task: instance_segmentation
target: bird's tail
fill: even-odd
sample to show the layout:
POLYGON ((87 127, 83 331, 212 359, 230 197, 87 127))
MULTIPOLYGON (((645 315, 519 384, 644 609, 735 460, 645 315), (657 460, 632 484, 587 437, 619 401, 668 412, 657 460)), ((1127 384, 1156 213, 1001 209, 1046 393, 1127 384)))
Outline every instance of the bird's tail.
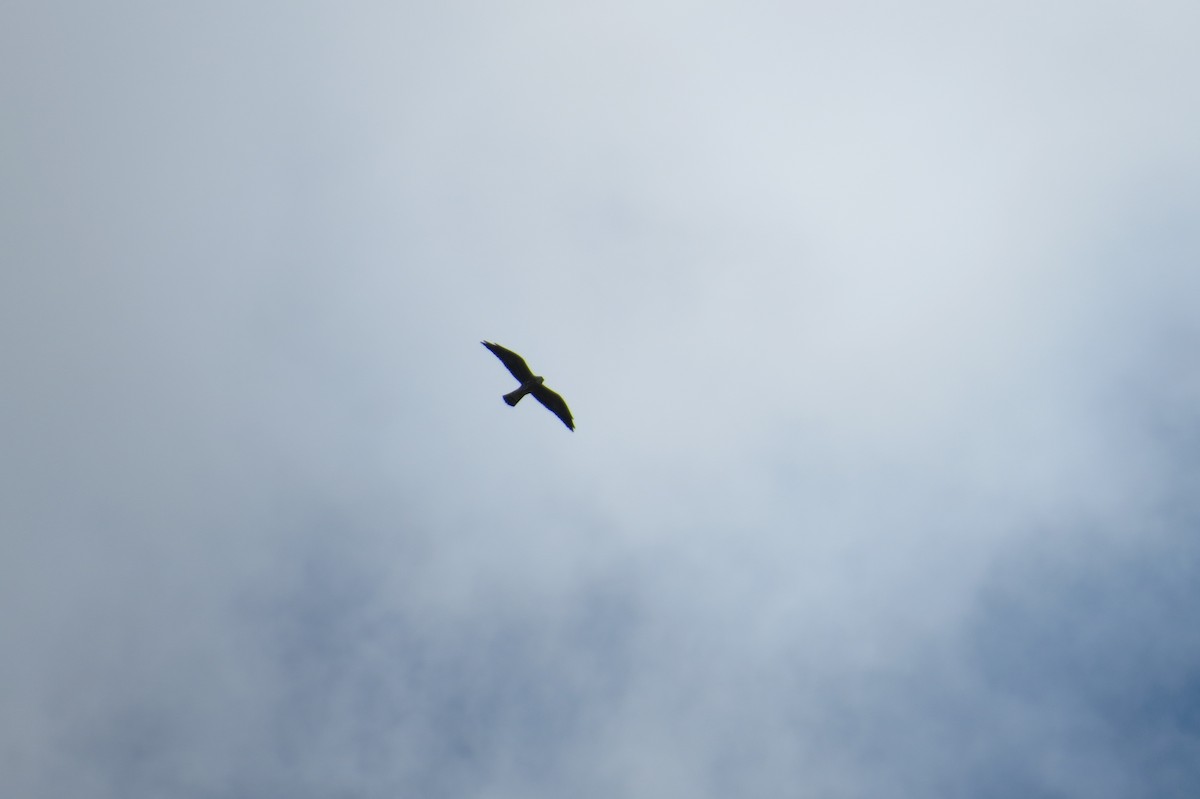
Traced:
POLYGON ((509 406, 515 406, 526 393, 521 389, 520 388, 502 396, 504 400, 509 406))

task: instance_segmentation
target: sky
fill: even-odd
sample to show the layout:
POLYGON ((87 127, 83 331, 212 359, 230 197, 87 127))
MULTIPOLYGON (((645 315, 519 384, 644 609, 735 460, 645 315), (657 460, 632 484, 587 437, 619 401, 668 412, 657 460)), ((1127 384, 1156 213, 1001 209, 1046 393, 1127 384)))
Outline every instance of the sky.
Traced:
POLYGON ((1200 98, 1200 5, 1182 0, 1035 3, 511 2, 16 2, 0 11, 0 666, 0 795, 33 799, 513 798, 1192 798, 1200 792, 1200 98), (516 349, 572 406, 574 434, 531 400, 505 406, 513 381, 480 340, 516 349))

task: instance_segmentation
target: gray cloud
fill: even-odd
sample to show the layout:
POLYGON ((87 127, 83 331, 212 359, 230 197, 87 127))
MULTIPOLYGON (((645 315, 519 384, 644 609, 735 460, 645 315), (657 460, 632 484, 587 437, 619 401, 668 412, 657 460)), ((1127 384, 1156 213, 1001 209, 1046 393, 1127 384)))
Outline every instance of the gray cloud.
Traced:
POLYGON ((899 13, 872 3, 855 8, 482 5, 158 9, 45 3, 6 10, 0 32, 3 133, 0 456, 0 793, 24 797, 441 796, 1192 796, 1197 788, 1196 485, 1199 112, 1190 94, 1197 12, 1184 2, 978 11, 932 2, 899 13), (484 337, 523 351, 570 401, 580 429, 570 436, 537 408, 503 406, 508 380, 477 342, 484 337))

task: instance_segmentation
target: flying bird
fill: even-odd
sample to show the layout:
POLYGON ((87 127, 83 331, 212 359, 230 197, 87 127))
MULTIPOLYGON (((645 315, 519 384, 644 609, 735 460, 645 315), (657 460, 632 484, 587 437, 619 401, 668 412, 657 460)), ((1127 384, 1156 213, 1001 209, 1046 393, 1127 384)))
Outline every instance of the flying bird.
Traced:
POLYGON ((525 394, 530 394, 560 419, 570 431, 574 430, 573 418, 567 404, 560 395, 545 386, 543 377, 534 375, 521 356, 495 343, 483 341, 482 344, 495 355, 521 384, 517 389, 503 396, 504 401, 510 406, 515 406, 525 394))

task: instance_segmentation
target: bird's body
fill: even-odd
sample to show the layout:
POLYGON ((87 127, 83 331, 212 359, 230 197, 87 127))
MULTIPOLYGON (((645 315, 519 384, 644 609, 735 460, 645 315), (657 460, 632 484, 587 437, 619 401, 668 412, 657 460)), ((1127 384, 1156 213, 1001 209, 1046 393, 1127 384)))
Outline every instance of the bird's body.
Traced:
POLYGON ((573 418, 569 409, 562 397, 545 386, 544 378, 533 374, 521 356, 497 344, 485 341, 482 344, 497 357, 521 384, 517 389, 503 396, 504 401, 510 406, 515 406, 525 395, 530 394, 544 406, 556 415, 570 430, 574 430, 573 418))
POLYGON ((544 384, 544 377, 538 376, 534 376, 533 378, 522 383, 522 385, 512 392, 502 395, 505 401, 509 406, 514 406, 526 395, 533 392, 537 387, 544 384))

